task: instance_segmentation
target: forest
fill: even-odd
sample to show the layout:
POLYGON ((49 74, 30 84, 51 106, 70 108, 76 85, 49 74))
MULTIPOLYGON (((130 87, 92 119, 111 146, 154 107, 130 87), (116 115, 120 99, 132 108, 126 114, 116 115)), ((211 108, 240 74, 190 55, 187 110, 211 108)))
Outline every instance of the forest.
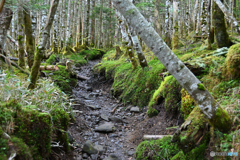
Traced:
POLYGON ((61 0, 0 0, 0 160, 180 160, 240 160, 240 154, 240 0, 61 0))

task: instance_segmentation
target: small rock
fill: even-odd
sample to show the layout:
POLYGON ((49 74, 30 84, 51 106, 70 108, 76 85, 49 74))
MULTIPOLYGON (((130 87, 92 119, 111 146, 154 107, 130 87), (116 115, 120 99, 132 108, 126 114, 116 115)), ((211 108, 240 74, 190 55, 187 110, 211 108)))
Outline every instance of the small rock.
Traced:
POLYGON ((86 90, 92 92, 93 91, 92 87, 85 87, 86 90))
POLYGON ((92 160, 97 160, 98 156, 97 154, 92 154, 91 157, 92 160))
POLYGON ((95 112, 90 112, 90 115, 97 116, 99 115, 99 111, 93 111, 95 112))
POLYGON ((116 134, 112 134, 109 136, 110 138, 114 137, 118 137, 118 135, 116 134))
POLYGON ((135 152, 133 151, 128 151, 127 154, 129 156, 133 156, 135 152))
POLYGON ((85 105, 88 107, 92 109, 92 110, 101 109, 101 107, 92 105, 85 105))
POLYGON ((103 114, 101 114, 100 117, 104 120, 109 121, 109 117, 103 114))
POLYGON ((95 128, 95 131, 100 132, 114 132, 116 129, 113 123, 109 122, 107 122, 95 128))
POLYGON ((120 117, 112 116, 108 118, 110 119, 109 120, 115 123, 123 123, 123 121, 120 117))
POLYGON ((107 157, 103 159, 105 160, 123 160, 117 155, 112 153, 113 154, 111 154, 107 157))
POLYGON ((89 140, 87 141, 86 142, 83 146, 83 147, 82 151, 90 155, 93 154, 97 154, 98 152, 96 148, 95 149, 93 143, 89 140))
POLYGON ((88 156, 85 152, 82 156, 84 158, 88 158, 88 156))
POLYGON ((94 148, 98 150, 98 154, 103 154, 105 150, 103 146, 99 145, 95 145, 94 148))
POLYGON ((139 113, 140 111, 139 107, 135 106, 137 107, 133 107, 129 110, 132 112, 134 112, 139 113))

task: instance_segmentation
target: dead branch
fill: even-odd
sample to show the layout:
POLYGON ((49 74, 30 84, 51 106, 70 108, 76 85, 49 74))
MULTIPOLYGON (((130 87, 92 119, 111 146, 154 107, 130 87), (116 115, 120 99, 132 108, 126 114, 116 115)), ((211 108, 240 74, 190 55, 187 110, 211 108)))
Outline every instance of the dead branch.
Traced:
POLYGON ((143 138, 146 139, 161 139, 166 136, 171 136, 172 138, 172 135, 144 135, 143 138))
MULTIPOLYGON (((14 62, 10 60, 9 60, 11 64, 12 65, 17 68, 22 72, 28 75, 30 75, 30 73, 19 66, 14 62)), ((8 58, 2 54, 0 54, 0 58, 2 58, 5 62, 5 58, 6 59, 8 58)))
POLYGON ((77 79, 84 80, 89 80, 91 78, 83 76, 79 75, 77 75, 77 79))
POLYGON ((55 65, 49 65, 45 66, 40 66, 40 70, 51 70, 55 71, 59 70, 59 67, 55 65))

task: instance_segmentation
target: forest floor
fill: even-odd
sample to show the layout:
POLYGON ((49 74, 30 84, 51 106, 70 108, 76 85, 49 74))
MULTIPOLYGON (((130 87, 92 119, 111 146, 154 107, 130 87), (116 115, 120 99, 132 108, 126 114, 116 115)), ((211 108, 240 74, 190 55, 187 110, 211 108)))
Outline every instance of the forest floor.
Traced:
POLYGON ((163 103, 158 106, 161 111, 157 116, 150 118, 146 115, 146 109, 138 111, 130 111, 138 106, 124 105, 118 100, 110 95, 111 87, 113 80, 107 80, 103 77, 99 77, 99 75, 94 75, 92 68, 94 65, 98 63, 99 60, 89 61, 88 64, 76 69, 77 74, 83 76, 88 77, 91 79, 83 81, 79 80, 77 86, 73 89, 74 107, 73 109, 75 113, 76 122, 71 124, 69 129, 70 137, 74 140, 73 144, 74 148, 72 158, 77 160, 84 159, 95 160, 99 159, 110 160, 121 160, 134 159, 134 153, 138 144, 143 140, 143 135, 169 135, 173 134, 178 126, 180 126, 183 121, 177 117, 171 117, 166 114, 163 103), (97 153, 91 153, 90 150, 88 154, 84 151, 87 146, 89 147, 97 148, 97 153), (102 123, 106 125, 102 132, 99 132, 94 129, 98 128, 102 123), (114 131, 109 132, 108 127, 110 125, 114 125, 114 131), (93 144, 86 143, 89 139, 93 144), (112 112, 115 107, 116 111, 112 112))

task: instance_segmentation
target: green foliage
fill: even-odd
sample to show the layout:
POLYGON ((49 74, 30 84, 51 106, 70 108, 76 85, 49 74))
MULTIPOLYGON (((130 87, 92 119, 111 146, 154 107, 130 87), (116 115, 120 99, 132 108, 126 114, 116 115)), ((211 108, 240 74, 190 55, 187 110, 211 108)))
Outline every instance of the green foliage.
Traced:
POLYGON ((189 117, 188 116, 191 112, 195 106, 195 103, 193 99, 184 88, 183 90, 182 88, 181 93, 181 113, 185 120, 189 117))
POLYGON ((149 107, 147 111, 148 118, 149 116, 150 118, 157 115, 158 113, 159 112, 155 109, 151 107, 149 107))
POLYGON ((137 147, 135 155, 135 158, 138 160, 145 160, 150 159, 157 160, 168 159, 172 157, 176 154, 178 153, 179 149, 178 149, 176 144, 175 143, 171 143, 171 138, 170 136, 166 136, 161 139, 148 141, 144 141, 140 143, 137 147))

